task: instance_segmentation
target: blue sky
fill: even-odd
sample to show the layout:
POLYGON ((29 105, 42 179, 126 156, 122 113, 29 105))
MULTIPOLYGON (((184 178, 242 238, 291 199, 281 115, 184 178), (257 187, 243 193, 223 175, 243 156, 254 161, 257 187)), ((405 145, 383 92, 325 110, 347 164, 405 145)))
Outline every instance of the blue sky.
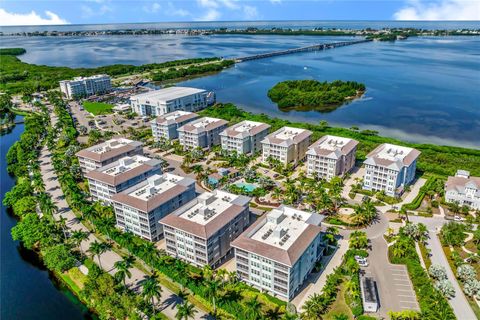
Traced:
POLYGON ((137 1, 125 0, 67 0, 43 1, 3 0, 0 4, 0 25, 16 25, 109 23, 191 21, 272 20, 480 20, 480 1, 476 0, 375 0, 371 1, 355 0, 222 0, 144 0, 137 1))

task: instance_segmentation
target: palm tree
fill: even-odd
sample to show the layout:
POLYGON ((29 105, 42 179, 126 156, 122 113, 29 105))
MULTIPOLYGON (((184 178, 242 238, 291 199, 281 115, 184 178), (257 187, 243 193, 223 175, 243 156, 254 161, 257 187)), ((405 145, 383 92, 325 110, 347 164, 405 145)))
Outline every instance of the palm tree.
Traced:
POLYGON ((349 320, 349 319, 348 315, 344 314, 336 314, 338 315, 334 315, 333 320, 349 320))
POLYGON ((216 314, 216 298, 218 297, 220 285, 220 281, 217 281, 219 280, 212 278, 214 279, 207 280, 205 284, 206 288, 206 295, 211 299, 213 306, 213 312, 215 316, 216 314))
POLYGON ((177 305, 177 312, 175 316, 176 320, 187 320, 194 317, 197 312, 194 305, 190 303, 187 300, 182 303, 177 305))
POLYGON ((32 179, 32 185, 35 191, 36 192, 38 193, 46 191, 45 190, 45 186, 41 173, 37 171, 37 172, 34 173, 32 179))
POLYGON ((153 314, 155 314, 155 299, 160 300, 162 291, 162 289, 155 275, 150 276, 146 275, 142 283, 142 295, 146 301, 151 303, 152 307, 153 314))
POLYGON ((277 320, 281 319, 284 312, 281 311, 279 306, 276 306, 276 307, 272 309, 268 309, 265 314, 265 317, 270 320, 277 320))
POLYGON ((71 238, 77 247, 78 247, 81 254, 83 257, 84 253, 81 244, 82 242, 88 238, 89 234, 90 233, 80 230, 75 230, 77 231, 73 231, 71 238))
POLYGON ((66 231, 66 225, 67 219, 65 217, 61 216, 60 217, 58 221, 58 223, 63 232, 65 240, 67 238, 66 231))
POLYGON ((93 259, 96 255, 98 258, 99 264, 102 269, 101 259, 101 255, 110 249, 110 245, 109 245, 105 243, 101 243, 95 240, 95 241, 90 244, 90 248, 87 250, 92 256, 93 259))
POLYGON ((126 288, 126 281, 125 283, 126 277, 131 278, 131 273, 129 269, 129 267, 125 261, 121 260, 120 261, 116 261, 114 264, 114 266, 116 269, 117 270, 114 276, 117 281, 122 282, 123 282, 123 284, 126 288))
POLYGON ((262 302, 258 300, 258 296, 255 296, 245 302, 245 306, 246 306, 248 310, 248 314, 249 314, 251 319, 257 319, 261 318, 261 309, 263 305, 263 303, 262 302))

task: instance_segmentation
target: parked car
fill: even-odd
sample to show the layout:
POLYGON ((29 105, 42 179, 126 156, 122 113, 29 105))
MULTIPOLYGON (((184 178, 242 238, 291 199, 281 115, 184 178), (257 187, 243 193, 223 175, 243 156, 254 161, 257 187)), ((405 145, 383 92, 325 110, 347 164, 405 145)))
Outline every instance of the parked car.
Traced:
POLYGON ((355 256, 355 260, 356 260, 360 267, 367 267, 369 264, 367 259, 363 257, 359 256, 355 256))
POLYGON ((460 221, 458 222, 465 221, 465 218, 461 217, 462 216, 455 215, 454 218, 455 221, 460 221))

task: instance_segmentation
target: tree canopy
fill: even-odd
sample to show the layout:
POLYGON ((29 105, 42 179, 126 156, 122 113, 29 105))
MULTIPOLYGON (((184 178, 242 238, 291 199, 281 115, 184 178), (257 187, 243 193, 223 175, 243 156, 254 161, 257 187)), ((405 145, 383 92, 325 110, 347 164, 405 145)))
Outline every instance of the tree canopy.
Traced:
POLYGON ((304 111, 310 111, 329 112, 334 110, 346 102, 350 101, 362 95, 365 91, 365 85, 354 81, 346 81, 336 80, 332 82, 322 82, 314 80, 289 80, 278 83, 268 91, 268 97, 277 104, 280 109, 287 111, 291 110, 304 111))

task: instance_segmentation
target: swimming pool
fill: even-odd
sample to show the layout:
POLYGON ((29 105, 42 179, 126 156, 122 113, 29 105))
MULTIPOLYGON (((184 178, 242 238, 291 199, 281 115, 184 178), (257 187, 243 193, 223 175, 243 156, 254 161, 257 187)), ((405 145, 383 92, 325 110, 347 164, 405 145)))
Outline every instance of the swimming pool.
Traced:
POLYGON ((241 182, 237 182, 239 183, 235 183, 236 186, 241 188, 245 188, 247 192, 251 192, 257 188, 257 186, 253 184, 249 183, 241 182))

